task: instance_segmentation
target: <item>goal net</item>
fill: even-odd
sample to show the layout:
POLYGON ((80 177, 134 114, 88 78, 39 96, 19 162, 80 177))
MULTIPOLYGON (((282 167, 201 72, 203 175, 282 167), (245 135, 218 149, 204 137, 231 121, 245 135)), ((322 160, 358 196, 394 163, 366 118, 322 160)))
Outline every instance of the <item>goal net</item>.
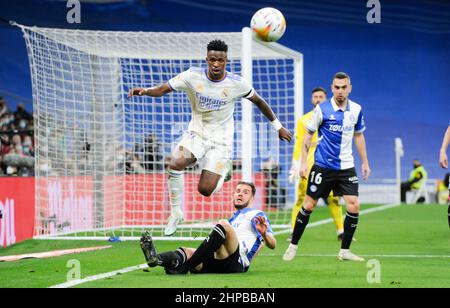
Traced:
MULTIPOLYGON (((301 115, 303 106, 302 55, 277 43, 264 43, 252 40, 248 27, 237 33, 169 33, 88 31, 19 26, 23 31, 30 62, 35 120, 36 164, 36 204, 35 237, 98 238, 117 236, 124 238, 136 238, 145 230, 150 229, 155 237, 162 236, 164 227, 170 214, 166 168, 172 151, 186 129, 191 117, 191 106, 184 92, 173 92, 161 98, 141 97, 128 98, 127 93, 131 87, 148 87, 161 84, 192 66, 206 68, 206 45, 212 39, 223 39, 229 46, 227 70, 242 75, 250 80, 259 94, 267 100, 283 124, 293 132, 296 118, 301 115)), ((287 205, 295 200, 295 186, 287 182, 292 153, 293 143, 279 141, 277 134, 261 113, 245 100, 236 104, 235 117, 235 136, 232 180, 210 199, 202 196, 196 191, 202 163, 186 170, 183 204, 185 219, 173 239, 185 239, 206 236, 214 221, 231 217, 233 212, 232 193, 236 183, 242 179, 252 180, 258 189, 254 206, 267 211, 274 226, 287 228, 290 220, 290 209, 287 205)))

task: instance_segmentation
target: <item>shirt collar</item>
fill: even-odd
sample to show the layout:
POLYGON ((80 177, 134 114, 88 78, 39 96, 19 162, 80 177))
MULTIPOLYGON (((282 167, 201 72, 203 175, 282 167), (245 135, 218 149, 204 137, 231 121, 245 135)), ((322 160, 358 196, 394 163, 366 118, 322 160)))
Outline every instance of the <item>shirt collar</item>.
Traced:
POLYGON ((344 110, 342 110, 337 104, 334 99, 334 98, 333 96, 330 100, 331 102, 331 106, 332 104, 333 109, 335 112, 339 110, 344 111, 350 111, 350 101, 348 98, 347 101, 346 109, 344 110))

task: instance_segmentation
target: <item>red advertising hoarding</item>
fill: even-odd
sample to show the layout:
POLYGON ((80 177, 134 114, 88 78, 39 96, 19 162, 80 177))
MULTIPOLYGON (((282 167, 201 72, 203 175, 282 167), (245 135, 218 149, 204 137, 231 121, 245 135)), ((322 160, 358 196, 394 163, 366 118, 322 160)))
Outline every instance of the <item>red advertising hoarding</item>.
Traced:
MULTIPOLYGON (((0 208, 2 215, 0 222, 0 247, 6 247, 27 239, 37 236, 95 230, 99 227, 108 229, 135 226, 165 225, 170 214, 167 181, 167 175, 163 173, 116 176, 105 176, 96 184, 92 176, 52 177, 42 178, 36 182, 37 193, 35 197, 35 178, 11 177, 0 178, 0 208)), ((233 180, 224 184, 223 188, 212 197, 205 197, 196 191, 200 175, 185 173, 185 190, 183 206, 186 222, 201 221, 228 218, 234 210, 232 202, 232 194, 240 176, 236 174, 233 180)), ((254 207, 265 210, 265 180, 263 174, 255 174, 255 184, 257 191, 254 207)))
POLYGON ((0 220, 0 247, 6 247, 33 237, 35 210, 34 212, 35 198, 35 193, 34 178, 21 178, 13 177, 11 178, 0 178, 0 210, 2 214, 2 218, 0 220))

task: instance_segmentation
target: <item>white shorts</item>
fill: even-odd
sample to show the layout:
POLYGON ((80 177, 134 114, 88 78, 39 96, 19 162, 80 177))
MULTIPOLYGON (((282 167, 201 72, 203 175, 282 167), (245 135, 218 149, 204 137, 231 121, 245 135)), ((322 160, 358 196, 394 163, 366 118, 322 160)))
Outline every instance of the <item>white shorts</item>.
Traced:
POLYGON ((195 132, 187 131, 176 147, 175 152, 181 146, 191 152, 202 166, 202 170, 206 170, 224 176, 227 171, 226 167, 228 162, 232 156, 232 147, 216 143, 214 141, 203 138, 195 132))

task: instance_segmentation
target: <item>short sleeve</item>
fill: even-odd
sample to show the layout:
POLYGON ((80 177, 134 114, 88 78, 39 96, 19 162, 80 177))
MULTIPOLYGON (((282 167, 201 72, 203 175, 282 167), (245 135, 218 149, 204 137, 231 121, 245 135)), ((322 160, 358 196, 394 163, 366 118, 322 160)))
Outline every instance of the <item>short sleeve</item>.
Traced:
POLYGON ((306 128, 312 133, 316 132, 322 122, 323 117, 322 116, 322 111, 320 107, 320 105, 317 105, 313 111, 313 114, 311 120, 307 123, 306 128))
POLYGON ((238 83, 238 87, 239 95, 242 97, 247 99, 250 98, 256 93, 254 89, 245 79, 241 77, 238 83))
POLYGON ((355 126, 355 133, 360 133, 364 132, 366 128, 365 125, 364 117, 362 111, 360 111, 358 118, 358 120, 355 126))
POLYGON ((191 73, 190 69, 188 70, 183 72, 174 77, 168 81, 169 86, 175 91, 184 91, 188 90, 189 86, 188 86, 191 73))

